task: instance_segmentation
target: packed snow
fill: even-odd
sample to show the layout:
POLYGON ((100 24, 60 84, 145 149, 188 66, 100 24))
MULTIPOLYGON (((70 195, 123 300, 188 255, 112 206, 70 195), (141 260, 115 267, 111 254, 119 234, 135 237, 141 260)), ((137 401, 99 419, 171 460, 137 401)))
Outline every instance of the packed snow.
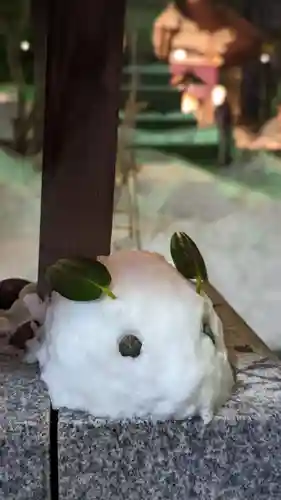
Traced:
MULTIPOLYGON (((111 290, 118 297, 114 300, 105 295, 99 300, 88 302, 73 302, 54 292, 48 306, 43 326, 39 331, 39 337, 28 342, 29 348, 28 361, 39 360, 41 376, 48 388, 53 406, 86 411, 100 418, 122 419, 147 417, 157 420, 164 420, 168 418, 182 419, 199 414, 207 424, 212 418, 214 413, 230 396, 234 382, 224 342, 222 325, 207 297, 198 295, 193 285, 187 281, 159 254, 142 251, 122 250, 102 259, 112 277, 111 290), (134 335, 141 343, 141 351, 137 357, 122 356, 119 351, 119 343, 128 334, 134 335), (215 344, 202 329, 207 322, 215 338, 215 344)), ((29 302, 32 307, 31 313, 37 317, 43 312, 32 296, 29 302)), ((28 303, 26 294, 23 299, 28 303)))
MULTIPOLYGON (((280 225, 281 215, 281 161, 262 155, 244 167, 235 164, 222 178, 215 178, 211 174, 183 166, 169 167, 171 182, 167 193, 157 208, 157 219, 153 225, 151 218, 142 230, 144 248, 162 253, 168 260, 170 255, 169 246, 170 236, 176 231, 184 231, 196 242, 206 261, 211 282, 231 305, 264 341, 274 350, 281 351, 280 309, 281 305, 281 261, 280 257, 281 241, 280 225)), ((155 203, 153 196, 156 191, 140 199, 146 215, 155 203)), ((151 165, 144 173, 145 177, 144 184, 150 184, 149 177, 157 176, 157 165, 151 165)), ((158 166, 158 191, 161 174, 158 166)))
MULTIPOLYGON (((143 248, 161 253, 169 259, 169 238, 174 230, 184 231, 196 241, 207 263, 211 282, 217 288, 244 319, 271 348, 281 351, 280 316, 281 294, 281 261, 280 257, 281 241, 280 225, 281 215, 281 161, 270 156, 259 154, 254 161, 237 163, 220 177, 213 173, 203 171, 190 163, 177 160, 166 155, 152 156, 156 153, 147 152, 140 160, 142 168, 138 178, 138 190, 143 248)), ((0 257, 0 279, 13 276, 22 276, 36 281, 38 256, 40 187, 40 174, 33 171, 30 164, 19 159, 12 159, 0 150, 0 228, 1 234, 0 257)), ((113 242, 118 241, 119 247, 130 245, 123 232, 115 229, 113 233, 113 242)))

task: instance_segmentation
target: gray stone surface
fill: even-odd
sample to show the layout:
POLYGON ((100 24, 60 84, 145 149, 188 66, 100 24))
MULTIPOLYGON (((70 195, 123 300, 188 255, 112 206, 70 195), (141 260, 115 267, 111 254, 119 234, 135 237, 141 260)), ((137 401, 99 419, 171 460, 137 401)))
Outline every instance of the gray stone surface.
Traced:
POLYGON ((6 337, 0 332, 0 385, 1 389, 0 410, 1 428, 0 463, 1 476, 0 483, 0 500, 47 500, 49 496, 49 411, 50 405, 48 395, 45 388, 39 379, 36 367, 23 364, 20 357, 14 349, 8 346, 6 337))
POLYGON ((204 429, 200 420, 160 423, 154 425, 149 421, 123 422, 107 422, 95 419, 83 413, 74 413, 62 410, 59 415, 58 445, 60 470, 60 500, 108 500, 161 500, 193 500, 238 500, 243 499, 268 500, 281 498, 281 367, 271 360, 243 355, 238 376, 237 390, 225 408, 221 410, 212 423, 204 429))

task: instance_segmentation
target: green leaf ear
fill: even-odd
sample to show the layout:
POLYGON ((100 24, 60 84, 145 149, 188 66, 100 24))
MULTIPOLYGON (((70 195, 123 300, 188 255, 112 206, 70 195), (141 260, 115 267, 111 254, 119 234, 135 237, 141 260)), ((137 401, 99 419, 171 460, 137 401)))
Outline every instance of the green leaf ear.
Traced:
POLYGON ((105 266, 99 261, 83 258, 74 258, 72 259, 61 259, 47 269, 46 276, 47 280, 50 285, 51 289, 57 292, 61 295, 70 300, 77 301, 88 301, 97 300, 102 294, 106 294, 113 299, 117 298, 109 288, 111 281, 111 275, 105 266))
POLYGON ((175 266, 179 273, 188 280, 196 280, 196 289, 197 293, 201 294, 202 285, 204 281, 208 281, 208 275, 205 262, 198 248, 192 239, 184 232, 179 232, 172 235, 170 243, 170 251, 175 266))

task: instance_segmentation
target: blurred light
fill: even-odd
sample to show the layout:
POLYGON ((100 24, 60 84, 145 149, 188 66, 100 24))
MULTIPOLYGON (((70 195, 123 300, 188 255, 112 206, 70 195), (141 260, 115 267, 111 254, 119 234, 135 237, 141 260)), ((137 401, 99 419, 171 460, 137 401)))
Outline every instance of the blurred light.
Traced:
POLYGON ((30 43, 26 40, 25 40, 21 42, 20 45, 21 50, 25 52, 29 51, 30 47, 30 43))
POLYGON ((225 101, 227 95, 227 91, 225 87, 221 85, 218 85, 214 87, 212 91, 212 101, 215 107, 216 106, 221 106, 225 101))
POLYGON ((261 54, 260 58, 260 62, 263 64, 266 64, 270 62, 270 55, 266 53, 262 53, 264 54, 261 54))
POLYGON ((172 51, 171 56, 174 61, 179 63, 184 62, 185 62, 187 58, 187 54, 186 50, 182 49, 176 49, 172 51))
POLYGON ((198 108, 198 101, 193 97, 189 95, 187 91, 185 92, 183 92, 181 99, 181 112, 184 114, 190 114, 196 112, 198 108))

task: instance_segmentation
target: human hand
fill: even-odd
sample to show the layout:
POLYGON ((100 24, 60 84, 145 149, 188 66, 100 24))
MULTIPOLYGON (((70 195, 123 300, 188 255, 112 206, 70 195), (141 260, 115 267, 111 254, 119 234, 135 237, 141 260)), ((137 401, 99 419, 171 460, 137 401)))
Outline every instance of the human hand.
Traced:
POLYGON ((171 3, 164 11, 156 20, 153 26, 152 38, 152 42, 154 50, 156 56, 161 59, 165 59, 169 56, 171 45, 172 39, 174 35, 179 29, 181 22, 181 17, 179 13, 171 3))

